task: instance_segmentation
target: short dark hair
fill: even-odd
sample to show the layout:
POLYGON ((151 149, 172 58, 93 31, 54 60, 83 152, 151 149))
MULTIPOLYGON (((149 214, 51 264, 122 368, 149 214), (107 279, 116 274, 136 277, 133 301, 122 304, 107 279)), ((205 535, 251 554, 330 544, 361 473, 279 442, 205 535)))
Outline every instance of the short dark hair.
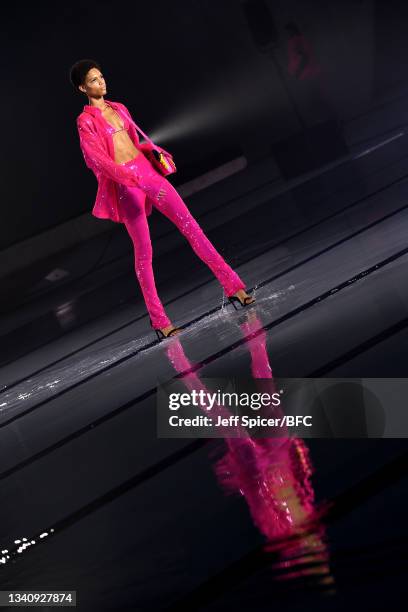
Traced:
POLYGON ((90 69, 95 68, 101 70, 100 64, 96 61, 91 59, 81 59, 73 64, 70 69, 69 74, 70 81, 75 90, 80 92, 79 85, 83 85, 85 80, 86 75, 90 69))

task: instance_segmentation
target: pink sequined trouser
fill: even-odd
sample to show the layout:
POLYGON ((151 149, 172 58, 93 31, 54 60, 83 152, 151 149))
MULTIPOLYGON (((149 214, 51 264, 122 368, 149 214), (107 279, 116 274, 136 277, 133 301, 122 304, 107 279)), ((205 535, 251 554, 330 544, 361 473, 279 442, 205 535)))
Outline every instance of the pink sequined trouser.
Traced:
MULTIPOLYGON (((235 271, 231 269, 206 236, 198 223, 189 211, 183 200, 171 183, 157 171, 153 168, 149 160, 141 152, 133 159, 122 165, 133 166, 138 173, 153 172, 160 178, 165 194, 152 199, 153 206, 159 210, 174 223, 189 242, 196 254, 207 264, 221 284, 227 296, 231 296, 239 290, 245 288, 245 284, 235 271)), ((172 324, 165 311, 156 289, 152 264, 152 248, 149 229, 145 207, 146 193, 139 188, 117 184, 118 188, 119 204, 126 228, 133 242, 135 258, 135 270, 152 323, 154 328, 163 328, 172 324)))

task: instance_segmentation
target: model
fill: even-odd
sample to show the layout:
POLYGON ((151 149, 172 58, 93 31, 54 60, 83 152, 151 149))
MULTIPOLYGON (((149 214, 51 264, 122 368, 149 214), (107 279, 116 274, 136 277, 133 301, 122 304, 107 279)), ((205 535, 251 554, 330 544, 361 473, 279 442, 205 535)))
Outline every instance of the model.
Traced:
POLYGON ((225 261, 206 236, 196 220, 189 211, 184 201, 173 186, 150 162, 147 156, 153 147, 164 152, 163 148, 149 142, 141 144, 132 116, 124 104, 105 99, 107 87, 100 65, 94 60, 84 59, 75 63, 70 70, 70 80, 75 90, 87 95, 88 101, 76 121, 80 140, 80 145, 86 164, 94 173, 98 182, 98 189, 92 212, 95 217, 107 219, 124 224, 133 243, 135 259, 135 270, 150 317, 150 324, 156 331, 158 338, 162 339, 180 332, 181 328, 174 326, 167 315, 157 293, 152 264, 152 248, 147 217, 152 213, 152 205, 172 221, 189 242, 196 254, 207 264, 221 284, 228 298, 233 304, 237 302, 243 307, 255 302, 254 297, 247 294, 242 280, 225 261))

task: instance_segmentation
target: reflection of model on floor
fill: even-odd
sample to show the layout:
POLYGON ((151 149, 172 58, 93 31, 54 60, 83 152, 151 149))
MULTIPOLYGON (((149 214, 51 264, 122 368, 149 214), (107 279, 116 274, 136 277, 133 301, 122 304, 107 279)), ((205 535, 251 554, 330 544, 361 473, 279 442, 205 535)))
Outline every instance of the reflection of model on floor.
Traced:
MULTIPOLYGON (((255 524, 267 540, 264 551, 273 555, 264 561, 271 567, 273 562, 277 570, 275 579, 282 580, 307 576, 310 580, 309 584, 325 586, 325 592, 335 593, 336 589, 329 562, 329 551, 326 541, 326 528, 321 519, 322 510, 316 503, 312 477, 314 470, 309 449, 303 440, 291 434, 287 427, 282 427, 276 437, 253 438, 243 426, 227 425, 219 430, 221 436, 225 437, 223 446, 213 445, 211 449, 214 470, 220 484, 226 493, 239 495, 245 499, 255 524)), ((251 372, 259 392, 271 395, 277 391, 267 349, 267 336, 255 309, 248 309, 245 322, 239 324, 245 341, 243 345, 249 352, 251 372)), ((204 398, 214 393, 199 377, 199 369, 186 355, 178 338, 165 347, 165 354, 176 371, 180 374, 179 380, 190 393, 195 392, 204 398)), ((211 407, 211 416, 229 418, 233 413, 229 406, 215 402, 211 407)), ((265 408, 262 416, 282 417, 283 413, 280 407, 265 408)), ((209 404, 205 402, 200 407, 204 414, 209 415, 209 404)))
POLYGON ((77 124, 81 148, 87 166, 92 169, 98 181, 97 198, 92 212, 96 217, 124 223, 134 245, 135 269, 150 317, 150 323, 160 338, 178 333, 180 329, 172 325, 157 294, 152 265, 152 248, 147 218, 154 206, 174 223, 189 242, 196 254, 208 265, 223 287, 228 298, 235 298, 243 307, 256 300, 245 292, 245 284, 224 260, 207 237, 172 184, 154 168, 146 156, 155 147, 159 150, 165 150, 151 142, 140 144, 135 122, 124 104, 103 99, 107 89, 99 64, 95 60, 79 60, 71 67, 70 80, 75 89, 87 95, 89 103, 77 118, 77 124))

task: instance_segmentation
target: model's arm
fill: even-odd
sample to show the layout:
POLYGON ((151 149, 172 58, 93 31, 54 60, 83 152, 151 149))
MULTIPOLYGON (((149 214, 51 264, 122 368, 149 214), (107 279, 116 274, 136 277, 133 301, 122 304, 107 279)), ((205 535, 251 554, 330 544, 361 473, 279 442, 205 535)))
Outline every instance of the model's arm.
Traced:
POLYGON ((92 169, 100 172, 104 175, 117 182, 130 187, 140 187, 141 176, 136 174, 133 170, 126 166, 118 164, 105 152, 100 141, 100 138, 95 131, 91 120, 81 117, 77 117, 77 125, 80 141, 80 146, 87 166, 92 169))

